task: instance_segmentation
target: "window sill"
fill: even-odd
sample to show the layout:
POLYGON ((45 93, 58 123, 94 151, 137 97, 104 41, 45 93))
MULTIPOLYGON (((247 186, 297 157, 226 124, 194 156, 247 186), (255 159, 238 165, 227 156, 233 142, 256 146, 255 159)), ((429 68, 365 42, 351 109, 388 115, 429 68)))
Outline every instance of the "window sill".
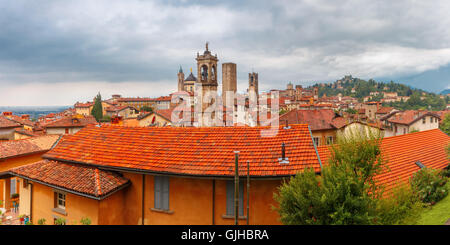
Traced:
POLYGON ((66 216, 67 214, 67 213, 64 209, 58 208, 53 208, 52 211, 66 216))
POLYGON ((150 208, 150 210, 156 212, 169 214, 173 214, 175 212, 172 210, 165 210, 153 208, 150 208))
MULTIPOLYGON (((235 216, 231 215, 222 215, 222 218, 225 219, 235 219, 235 216)), ((247 216, 239 216, 238 219, 241 220, 246 220, 247 218, 247 216)))

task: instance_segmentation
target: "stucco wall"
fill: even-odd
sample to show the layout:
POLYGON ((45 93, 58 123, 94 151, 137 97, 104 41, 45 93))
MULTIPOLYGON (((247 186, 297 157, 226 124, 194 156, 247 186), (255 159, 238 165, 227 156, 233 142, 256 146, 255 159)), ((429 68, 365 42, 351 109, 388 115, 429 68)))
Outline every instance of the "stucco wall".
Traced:
POLYGON ((53 188, 34 182, 33 185, 32 212, 33 223, 37 224, 38 220, 45 217, 47 225, 53 224, 53 220, 58 217, 66 219, 66 224, 80 224, 80 220, 85 217, 90 218, 92 226, 98 224, 98 218, 99 202, 96 200, 68 193, 66 193, 66 215, 53 211, 54 205, 54 192, 53 188))

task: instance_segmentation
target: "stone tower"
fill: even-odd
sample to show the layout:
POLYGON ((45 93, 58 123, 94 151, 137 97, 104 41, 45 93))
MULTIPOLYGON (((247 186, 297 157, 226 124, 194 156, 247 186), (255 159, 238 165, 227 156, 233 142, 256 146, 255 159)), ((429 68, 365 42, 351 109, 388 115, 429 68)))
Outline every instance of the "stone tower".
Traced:
MULTIPOLYGON (((223 104, 224 106, 228 105, 227 101, 226 100, 226 94, 228 91, 233 92, 234 96, 237 91, 237 78, 236 67, 237 67, 235 63, 223 63, 222 66, 222 98, 223 104)), ((232 104, 234 103, 229 103, 232 104)))
MULTIPOLYGON (((197 54, 197 59, 196 57, 197 65, 197 79, 199 84, 202 88, 202 97, 203 98, 205 94, 211 91, 217 93, 217 88, 218 84, 217 77, 217 65, 218 61, 217 54, 213 56, 208 48, 208 43, 206 43, 206 49, 202 55, 197 54)), ((202 98, 202 109, 204 111, 208 106, 215 102, 204 102, 202 98)))
POLYGON ((318 86, 314 86, 316 87, 313 87, 313 96, 314 100, 318 100, 319 95, 318 88, 319 90, 318 86))
POLYGON ((184 75, 181 65, 179 71, 177 75, 178 79, 178 91, 183 91, 184 89, 184 75))
POLYGON ((252 72, 253 73, 249 73, 249 92, 252 91, 254 91, 258 96, 258 73, 252 72))
POLYGON ((293 97, 295 93, 295 91, 292 83, 290 81, 287 85, 287 94, 289 97, 293 97))

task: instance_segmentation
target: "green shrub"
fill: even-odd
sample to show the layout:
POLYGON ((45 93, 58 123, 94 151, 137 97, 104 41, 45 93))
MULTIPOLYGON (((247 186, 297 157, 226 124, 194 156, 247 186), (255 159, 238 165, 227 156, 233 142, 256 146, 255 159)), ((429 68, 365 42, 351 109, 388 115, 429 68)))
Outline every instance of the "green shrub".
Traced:
POLYGON ((414 174, 410 181, 411 187, 414 193, 418 199, 424 203, 428 203, 432 205, 444 198, 449 193, 445 185, 447 181, 440 170, 436 170, 428 168, 423 168, 414 174))
POLYGON ((412 224, 416 223, 419 218, 423 208, 423 205, 417 197, 413 193, 410 187, 404 184, 405 185, 400 185, 393 190, 391 196, 388 196, 379 200, 377 210, 378 215, 379 219, 376 223, 383 225, 399 225, 412 224))
POLYGON ((55 221, 55 225, 65 225, 66 223, 66 219, 62 218, 57 218, 55 221))
POLYGON ((82 225, 90 225, 91 224, 91 220, 89 218, 85 217, 81 219, 80 222, 82 225))
POLYGON ((46 219, 44 218, 42 218, 38 220, 38 225, 45 225, 46 219))
POLYGON ((16 199, 14 198, 19 198, 19 193, 15 193, 11 195, 11 198, 16 199))

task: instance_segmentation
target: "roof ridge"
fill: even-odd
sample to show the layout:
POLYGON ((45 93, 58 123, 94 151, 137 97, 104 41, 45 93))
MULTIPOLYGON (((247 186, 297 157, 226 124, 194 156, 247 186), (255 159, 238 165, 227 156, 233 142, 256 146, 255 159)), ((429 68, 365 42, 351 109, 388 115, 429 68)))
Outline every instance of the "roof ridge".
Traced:
POLYGON ((96 189, 97 193, 100 197, 102 194, 100 181, 99 170, 98 168, 95 168, 95 173, 96 189))

